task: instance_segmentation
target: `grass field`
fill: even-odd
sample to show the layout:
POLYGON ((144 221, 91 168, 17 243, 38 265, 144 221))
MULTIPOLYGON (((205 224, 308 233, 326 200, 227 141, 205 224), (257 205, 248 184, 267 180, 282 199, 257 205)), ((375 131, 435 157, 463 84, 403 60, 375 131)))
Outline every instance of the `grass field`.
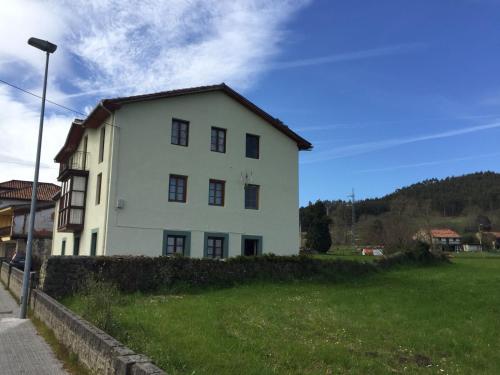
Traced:
MULTIPOLYGON (((134 350, 148 355, 170 374, 384 374, 392 373, 431 374, 500 374, 500 259, 454 258, 454 264, 436 267, 399 269, 348 282, 328 285, 306 282, 276 284, 260 283, 219 290, 200 291, 187 294, 142 295, 138 294, 121 296, 114 309, 117 328, 114 333, 118 339, 134 350)), ((81 299, 74 297, 63 302, 77 312, 83 310, 81 299)))

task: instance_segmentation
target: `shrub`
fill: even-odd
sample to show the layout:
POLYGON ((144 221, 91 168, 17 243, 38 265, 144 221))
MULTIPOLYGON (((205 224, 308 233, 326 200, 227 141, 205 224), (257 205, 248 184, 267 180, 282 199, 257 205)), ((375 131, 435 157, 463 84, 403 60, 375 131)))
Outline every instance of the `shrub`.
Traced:
POLYGON ((114 324, 112 308, 117 302, 119 294, 118 288, 113 284, 109 282, 104 282, 94 275, 89 275, 79 287, 82 298, 83 311, 82 314, 84 318, 95 323, 97 327, 107 332, 113 332, 114 324))
MULTIPOLYGON (((394 264, 413 262, 428 262, 426 257, 435 258, 429 251, 425 253, 402 252, 399 256, 390 257, 377 264, 352 260, 324 260, 306 256, 276 256, 271 254, 255 257, 238 257, 225 260, 198 259, 183 257, 147 257, 119 256, 109 257, 105 256, 95 257, 50 257, 43 266, 40 281, 41 288, 50 295, 56 298, 64 297, 71 294, 77 290, 81 280, 85 280, 90 275, 95 275, 100 282, 108 283, 123 292, 148 292, 168 288, 175 288, 181 285, 199 287, 226 287, 255 280, 279 281, 311 279, 328 282, 357 277, 376 272, 381 268, 387 268, 394 264)), ((91 294, 94 304, 98 301, 97 297, 112 299, 113 293, 105 291, 111 295, 97 296, 91 294)), ((94 287, 95 283, 90 282, 90 286, 94 287)), ((87 290, 94 289, 87 286, 87 290)), ((117 290, 110 287, 110 291, 117 290)))

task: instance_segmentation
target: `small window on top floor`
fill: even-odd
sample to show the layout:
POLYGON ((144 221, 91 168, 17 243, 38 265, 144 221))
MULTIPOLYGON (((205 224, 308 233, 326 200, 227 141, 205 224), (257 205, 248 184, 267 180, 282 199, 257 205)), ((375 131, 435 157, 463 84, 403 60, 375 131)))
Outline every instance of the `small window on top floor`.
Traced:
POLYGON ((171 136, 171 144, 183 146, 188 146, 189 124, 189 122, 187 121, 176 119, 172 119, 171 136))
POLYGON ((105 125, 102 125, 100 132, 99 154, 99 163, 103 162, 104 158, 104 154, 105 138, 105 125))
POLYGON ((211 151, 223 153, 227 152, 226 151, 226 129, 219 128, 215 127, 211 127, 211 151))
POLYGON ((246 157, 249 158, 259 159, 259 145, 260 137, 256 135, 250 134, 246 134, 246 157))

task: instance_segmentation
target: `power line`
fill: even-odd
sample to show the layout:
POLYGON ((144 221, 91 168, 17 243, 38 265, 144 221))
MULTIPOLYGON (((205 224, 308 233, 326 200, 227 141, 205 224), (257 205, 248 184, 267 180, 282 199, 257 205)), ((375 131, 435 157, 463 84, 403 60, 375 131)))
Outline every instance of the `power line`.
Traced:
MULTIPOLYGON (((39 95, 8 82, 2 79, 0 79, 0 83, 1 83, 5 84, 22 92, 38 98, 41 99, 43 98, 39 95)), ((46 102, 50 103, 61 108, 74 113, 87 117, 88 115, 84 113, 50 100, 46 98, 46 102)), ((102 123, 109 126, 119 128, 119 126, 115 124, 115 125, 112 124, 105 121, 102 122, 102 123)))
MULTIPOLYGON (((21 91, 27 94, 31 95, 40 99, 42 99, 43 98, 39 95, 27 90, 8 82, 1 79, 0 78, 0 82, 5 84, 11 87, 21 91)), ((71 108, 65 106, 56 102, 46 99, 46 102, 48 102, 61 108, 72 112, 78 114, 85 116, 87 116, 87 115, 81 112, 71 108)))

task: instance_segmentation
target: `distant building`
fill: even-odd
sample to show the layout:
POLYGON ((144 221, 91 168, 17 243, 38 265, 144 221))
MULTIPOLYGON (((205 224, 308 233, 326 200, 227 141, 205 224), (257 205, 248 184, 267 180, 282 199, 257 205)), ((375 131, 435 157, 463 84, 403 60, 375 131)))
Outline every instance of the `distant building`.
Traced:
POLYGON ((484 248, 489 249, 489 248, 494 249, 500 249, 500 232, 495 232, 489 231, 491 232, 481 232, 477 233, 477 236, 481 244, 482 244, 484 248))
MULTIPOLYGON (((0 258, 10 258, 15 251, 24 252, 26 248, 28 226, 30 211, 30 204, 32 192, 32 182, 19 180, 12 180, 0 183, 0 258)), ((42 258, 50 252, 51 244, 54 215, 54 203, 51 198, 61 189, 58 186, 50 183, 39 183, 37 191, 37 196, 38 200, 35 223, 34 242, 33 253, 42 258)))
POLYGON ((451 251, 458 251, 462 250, 461 240, 461 236, 456 232, 447 228, 443 229, 420 230, 414 237, 414 239, 429 243, 434 250, 451 251))
POLYGON ((479 252, 483 250, 483 248, 481 244, 464 244, 463 247, 463 251, 468 252, 479 252))

